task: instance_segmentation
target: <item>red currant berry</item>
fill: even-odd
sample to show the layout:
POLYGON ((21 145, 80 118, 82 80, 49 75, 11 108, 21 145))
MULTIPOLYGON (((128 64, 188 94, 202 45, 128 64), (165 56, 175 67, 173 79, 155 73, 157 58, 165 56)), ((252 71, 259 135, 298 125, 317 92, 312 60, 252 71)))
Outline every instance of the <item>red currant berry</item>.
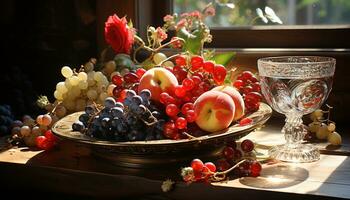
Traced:
POLYGON ((262 99, 262 95, 259 93, 255 92, 251 92, 247 94, 246 94, 244 98, 245 98, 246 101, 256 102, 256 103, 261 101, 262 99))
POLYGON ((113 76, 112 79, 112 83, 116 85, 117 86, 122 86, 123 82, 123 77, 117 74, 113 76))
POLYGON ((192 71, 195 71, 203 67, 203 63, 204 61, 202 57, 200 56, 193 56, 191 59, 191 64, 192 68, 191 66, 192 71))
POLYGON ((234 149, 230 147, 225 147, 223 150, 223 155, 226 159, 227 160, 232 160, 234 157, 234 149))
POLYGON ((172 70, 174 74, 174 75, 179 72, 182 68, 183 67, 177 65, 175 66, 174 66, 172 70))
POLYGON ((203 67, 205 72, 212 73, 213 73, 215 65, 214 62, 210 61, 207 61, 203 63, 203 67))
POLYGON ((224 159, 220 159, 217 163, 216 167, 217 166, 218 171, 225 171, 230 168, 230 164, 224 159))
POLYGON ((126 74, 123 76, 124 81, 128 84, 132 83, 136 83, 139 82, 139 77, 134 73, 130 72, 126 74))
POLYGON ((201 80, 199 76, 192 76, 192 80, 193 80, 195 86, 200 84, 201 82, 201 80))
POLYGON ((236 149, 237 145, 236 141, 232 140, 234 141, 228 141, 226 144, 226 146, 230 147, 234 149, 236 149))
POLYGON ((160 94, 160 101, 162 104, 166 104, 166 101, 169 96, 169 94, 165 92, 164 92, 160 94))
POLYGON ((136 71, 136 75, 137 75, 140 80, 141 78, 145 73, 147 71, 143 68, 138 68, 136 71))
POLYGON ((251 85, 254 92, 261 92, 261 87, 259 82, 254 82, 256 83, 252 83, 251 85))
POLYGON ((243 71, 241 74, 243 82, 244 81, 250 80, 253 76, 253 73, 249 71, 243 71))
POLYGON ((127 89, 123 89, 119 94, 119 98, 123 100, 126 98, 126 94, 128 90, 127 89))
POLYGON ((166 114, 171 117, 172 117, 176 116, 179 112, 179 108, 174 104, 170 104, 166 106, 166 114))
POLYGON ((216 84, 220 85, 224 82, 227 72, 225 67, 221 65, 215 65, 213 74, 213 78, 216 84))
POLYGON ((185 97, 183 97, 184 102, 190 102, 192 98, 192 93, 191 93, 187 91, 185 97))
POLYGON ((199 80, 203 80, 204 77, 202 73, 198 71, 194 73, 193 76, 197 76, 201 79, 199 80))
POLYGON ((134 83, 130 89, 135 91, 139 91, 138 90, 139 83, 134 83))
POLYGON ((207 162, 204 164, 206 168, 207 167, 211 172, 216 172, 216 167, 214 163, 210 162, 207 162))
POLYGON ((182 106, 181 110, 182 114, 186 115, 187 111, 189 110, 193 110, 194 108, 194 107, 193 103, 189 102, 187 103, 186 103, 182 106))
POLYGON ((185 115, 186 116, 186 120, 190 123, 194 122, 196 120, 197 116, 194 110, 188 110, 185 115))
POLYGON ((254 76, 253 75, 250 79, 251 82, 253 83, 258 82, 258 79, 254 76))
POLYGON ((234 87, 238 89, 238 90, 242 88, 243 84, 244 84, 242 80, 236 80, 233 84, 234 87))
POLYGON ((169 104, 173 104, 177 105, 178 103, 178 101, 173 97, 169 95, 166 100, 165 104, 168 105, 169 104))
POLYGON ((51 130, 46 130, 48 131, 45 131, 44 135, 48 140, 50 142, 56 142, 57 140, 57 139, 54 134, 53 134, 51 130))
POLYGON ((113 96, 117 98, 118 97, 120 96, 120 93, 122 89, 119 87, 115 87, 113 90, 113 96))
POLYGON ((241 119, 239 123, 240 126, 244 126, 249 124, 252 123, 253 120, 251 118, 247 117, 242 119, 241 119))
POLYGON ((190 78, 185 78, 182 82, 182 84, 185 90, 188 91, 192 90, 193 89, 195 85, 194 86, 194 81, 190 78))
POLYGON ((181 98, 185 96, 186 95, 186 91, 184 87, 182 86, 184 85, 178 85, 177 87, 176 85, 174 92, 176 96, 181 98))
POLYGON ((179 66, 185 66, 187 64, 186 61, 186 57, 181 55, 179 56, 177 56, 175 60, 175 63, 179 66))
POLYGON ((45 150, 50 150, 54 145, 54 143, 50 141, 44 136, 38 136, 36 139, 36 143, 38 148, 45 150))
POLYGON ((252 86, 249 85, 241 88, 242 93, 246 95, 247 94, 253 91, 252 86))
POLYGON ((182 82, 187 76, 187 71, 185 69, 181 68, 179 71, 175 72, 174 73, 175 77, 177 78, 178 82, 182 82))
POLYGON ((257 161, 253 161, 251 164, 250 170, 251 170, 250 176, 251 175, 252 177, 256 177, 259 176, 262 169, 262 168, 261 164, 257 161))
POLYGON ((163 127, 163 132, 164 136, 171 139, 175 138, 178 133, 174 122, 168 121, 170 122, 166 122, 163 127))
POLYGON ((258 110, 260 106, 260 102, 249 101, 245 100, 245 106, 247 110, 247 111, 252 112, 254 112, 258 110))
POLYGON ((241 147, 241 148, 245 153, 250 152, 254 149, 254 144, 251 140, 247 139, 246 138, 243 142, 242 140, 241 147))
POLYGON ((194 171, 201 172, 203 170, 204 166, 203 162, 199 159, 194 159, 193 161, 192 159, 191 166, 194 171))
POLYGON ((185 129, 187 126, 187 121, 186 119, 182 117, 178 117, 175 122, 176 128, 179 129, 185 129))
POLYGON ((236 149, 234 153, 234 159, 237 160, 241 159, 242 157, 242 152, 240 150, 236 149))

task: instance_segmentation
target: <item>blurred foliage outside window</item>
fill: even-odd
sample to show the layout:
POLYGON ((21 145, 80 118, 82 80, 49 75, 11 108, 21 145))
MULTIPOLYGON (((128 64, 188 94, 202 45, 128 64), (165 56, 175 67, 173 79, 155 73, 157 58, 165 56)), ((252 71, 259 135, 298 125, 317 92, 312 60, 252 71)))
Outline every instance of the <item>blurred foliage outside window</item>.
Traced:
POLYGON ((174 0, 174 12, 179 13, 179 14, 196 10, 202 10, 208 3, 212 3, 216 10, 216 15, 206 19, 206 23, 211 27, 229 27, 240 26, 263 25, 278 25, 281 23, 274 23, 270 20, 262 19, 265 17, 259 17, 257 9, 261 9, 266 17, 267 13, 265 7, 271 8, 281 20, 284 25, 337 25, 350 24, 350 0, 174 0))

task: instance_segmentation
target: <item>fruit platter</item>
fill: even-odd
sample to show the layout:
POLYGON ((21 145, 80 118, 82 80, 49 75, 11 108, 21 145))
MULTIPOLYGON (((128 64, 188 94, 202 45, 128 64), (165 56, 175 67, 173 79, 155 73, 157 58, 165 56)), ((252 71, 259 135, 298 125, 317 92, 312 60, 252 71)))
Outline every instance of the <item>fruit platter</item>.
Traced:
POLYGON ((73 131, 72 124, 77 121, 84 112, 78 112, 67 116, 59 121, 52 127, 52 131, 58 136, 65 139, 89 146, 94 150, 95 155, 109 160, 119 165, 138 166, 144 167, 148 165, 169 164, 169 162, 174 162, 179 163, 189 160, 195 156, 214 157, 221 155, 221 151, 226 142, 238 139, 248 134, 255 129, 261 126, 270 118, 272 111, 270 107, 265 103, 261 103, 259 110, 247 116, 253 121, 250 123, 245 125, 235 124, 223 130, 197 137, 191 137, 187 139, 172 140, 170 139, 139 141, 114 142, 102 140, 87 136, 78 131, 73 131))
POLYGON ((98 60, 93 58, 83 65, 76 67, 63 66, 60 71, 65 80, 58 83, 53 94, 56 100, 52 103, 45 97, 40 97, 37 102, 40 107, 45 108, 48 112, 34 119, 28 118, 20 126, 16 126, 12 138, 15 143, 22 139, 29 146, 35 146, 45 150, 51 150, 60 140, 68 140, 78 144, 84 144, 90 147, 95 155, 106 159, 120 165, 143 167, 148 165, 176 163, 189 160, 194 157, 209 158, 218 156, 226 144, 244 136, 263 125, 270 117, 272 110, 262 99, 259 77, 254 72, 236 67, 230 64, 235 52, 216 52, 212 49, 205 49, 205 44, 213 40, 209 27, 204 23, 205 18, 216 14, 214 9, 210 3, 204 10, 181 14, 165 15, 163 27, 148 26, 146 40, 139 37, 131 22, 127 22, 126 17, 120 18, 116 15, 109 16, 105 24, 105 38, 108 45, 98 60))

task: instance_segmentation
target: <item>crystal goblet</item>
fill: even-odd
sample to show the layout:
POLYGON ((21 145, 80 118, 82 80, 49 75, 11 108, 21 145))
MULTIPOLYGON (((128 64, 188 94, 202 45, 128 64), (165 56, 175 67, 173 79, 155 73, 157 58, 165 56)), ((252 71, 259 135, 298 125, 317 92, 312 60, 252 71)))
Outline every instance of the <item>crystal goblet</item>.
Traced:
POLYGON ((320 107, 327 98, 332 88, 333 75, 334 75, 336 62, 334 58, 314 56, 282 56, 280 57, 272 57, 262 58, 258 60, 258 69, 261 80, 261 90, 268 104, 276 111, 286 116, 285 124, 282 130, 284 134, 286 142, 284 145, 274 146, 269 151, 269 155, 273 158, 283 161, 292 162, 310 162, 318 160, 320 156, 319 150, 314 145, 308 144, 303 144, 302 141, 306 133, 302 120, 302 116, 311 113, 320 107))

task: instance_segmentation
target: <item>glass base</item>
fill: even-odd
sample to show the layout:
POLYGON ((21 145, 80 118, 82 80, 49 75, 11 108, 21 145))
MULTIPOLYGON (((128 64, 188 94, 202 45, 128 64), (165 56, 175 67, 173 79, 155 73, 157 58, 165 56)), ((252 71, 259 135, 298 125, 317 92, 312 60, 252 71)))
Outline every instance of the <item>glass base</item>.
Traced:
POLYGON ((269 150, 269 154, 272 158, 283 161, 290 162, 311 162, 319 160, 320 156, 320 152, 319 151, 315 146, 308 144, 299 144, 294 146, 286 145, 281 145, 273 147, 269 150))

